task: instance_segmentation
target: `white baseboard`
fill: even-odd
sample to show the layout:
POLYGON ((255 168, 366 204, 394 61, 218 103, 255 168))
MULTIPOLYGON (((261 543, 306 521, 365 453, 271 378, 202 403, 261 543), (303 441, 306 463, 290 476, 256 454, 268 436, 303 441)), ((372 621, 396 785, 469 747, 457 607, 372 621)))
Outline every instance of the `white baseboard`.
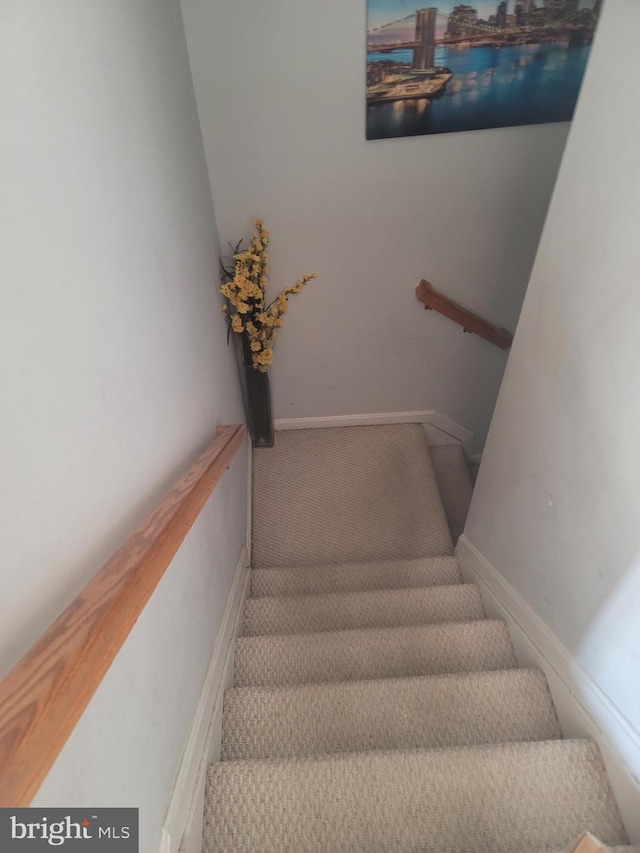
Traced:
POLYGON ((250 439, 247 454, 247 499, 246 514, 247 518, 246 525, 246 539, 245 544, 247 560, 248 565, 251 565, 252 553, 252 457, 253 446, 250 439))
POLYGON ((640 843, 640 735, 581 666, 576 659, 528 604, 463 534, 459 540, 456 550, 464 580, 479 583, 487 616, 505 619, 508 625, 518 662, 521 666, 534 666, 543 669, 547 677, 565 737, 589 737, 595 739, 600 746, 620 809, 632 843, 640 843))
POLYGON ((224 690, 232 684, 233 678, 234 640, 242 631, 243 605, 248 592, 250 572, 247 550, 243 547, 238 559, 231 588, 192 725, 182 758, 162 829, 161 853, 200 853, 201 845, 205 779, 207 766, 212 761, 219 760, 224 690))
POLYGON ((439 412, 431 410, 390 413, 378 413, 309 418, 280 419, 275 421, 275 430, 288 430, 385 424, 408 423, 419 423, 424 425, 429 442, 433 447, 451 444, 461 444, 469 457, 475 437, 474 433, 439 412))

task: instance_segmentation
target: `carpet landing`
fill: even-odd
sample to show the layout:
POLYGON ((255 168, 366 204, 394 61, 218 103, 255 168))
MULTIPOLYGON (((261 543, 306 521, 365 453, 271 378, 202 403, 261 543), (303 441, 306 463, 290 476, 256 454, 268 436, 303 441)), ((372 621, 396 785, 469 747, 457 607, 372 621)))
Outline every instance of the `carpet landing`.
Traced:
POLYGON ((208 768, 202 853, 557 853, 586 829, 617 851, 631 851, 596 743, 588 740, 564 740, 543 672, 518 669, 505 623, 485 618, 478 588, 463 583, 452 546, 464 527, 473 485, 460 447, 428 448, 422 426, 412 424, 277 432, 275 448, 253 451, 253 566, 250 598, 245 605, 244 636, 236 640, 234 686, 225 695, 221 761, 208 768))
POLYGON ((420 425, 398 425, 283 431, 277 434, 275 448, 254 451, 252 561, 254 568, 404 559, 452 554, 453 547, 423 429, 420 425))

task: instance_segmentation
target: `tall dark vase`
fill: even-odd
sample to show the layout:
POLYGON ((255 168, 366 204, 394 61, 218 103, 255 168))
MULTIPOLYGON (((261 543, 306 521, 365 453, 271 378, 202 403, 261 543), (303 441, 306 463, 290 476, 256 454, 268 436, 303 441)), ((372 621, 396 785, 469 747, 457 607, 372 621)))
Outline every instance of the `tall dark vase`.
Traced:
POLYGON ((248 342, 243 335, 230 332, 234 345, 248 429, 254 447, 272 447, 275 441, 270 388, 269 375, 254 368, 248 342))

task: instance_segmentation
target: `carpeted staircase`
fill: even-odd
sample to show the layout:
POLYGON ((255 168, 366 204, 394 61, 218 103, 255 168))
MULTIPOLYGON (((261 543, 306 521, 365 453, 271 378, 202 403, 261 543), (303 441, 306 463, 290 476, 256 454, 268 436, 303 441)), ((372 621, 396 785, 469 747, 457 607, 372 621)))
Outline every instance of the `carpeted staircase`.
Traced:
POLYGON ((225 697, 221 762, 209 767, 205 806, 204 853, 377 853, 542 853, 561 850, 585 829, 615 848, 628 842, 596 743, 586 740, 564 740, 543 673, 518 668, 505 623, 485 618, 478 588, 463 583, 452 546, 463 528, 473 486, 459 447, 428 448, 422 426, 407 424, 278 432, 275 448, 254 451, 252 585, 244 616, 244 635, 235 644, 235 684, 225 697))

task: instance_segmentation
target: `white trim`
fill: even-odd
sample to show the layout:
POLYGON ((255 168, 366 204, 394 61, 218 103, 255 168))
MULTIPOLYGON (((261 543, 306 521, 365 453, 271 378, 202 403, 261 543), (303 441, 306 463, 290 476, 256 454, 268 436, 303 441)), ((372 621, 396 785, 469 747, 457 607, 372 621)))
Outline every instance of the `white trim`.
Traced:
POLYGON ((508 625, 518 661, 521 666, 537 666, 545 671, 565 737, 591 737, 599 743, 627 830, 633 843, 640 843, 640 735, 545 623, 464 534, 460 537, 456 550, 464 580, 479 583, 487 615, 504 619, 508 625))
POLYGON ((246 540, 245 544, 247 555, 247 563, 251 565, 252 549, 252 452, 253 448, 251 440, 249 438, 247 453, 247 495, 246 516, 247 520, 246 525, 246 540))
POLYGON ((289 430, 368 425, 406 423, 419 423, 425 426, 429 442, 433 447, 449 444, 461 444, 469 456, 476 434, 457 423, 450 418, 434 410, 363 414, 359 415, 345 415, 311 418, 279 419, 275 420, 275 430, 289 430))
POLYGON ((234 640, 242 630, 243 604, 248 592, 250 571, 246 548, 242 547, 238 560, 231 588, 190 732, 187 740, 163 825, 160 853, 190 853, 201 850, 202 818, 206 769, 210 761, 219 757, 224 691, 233 681, 234 640))

